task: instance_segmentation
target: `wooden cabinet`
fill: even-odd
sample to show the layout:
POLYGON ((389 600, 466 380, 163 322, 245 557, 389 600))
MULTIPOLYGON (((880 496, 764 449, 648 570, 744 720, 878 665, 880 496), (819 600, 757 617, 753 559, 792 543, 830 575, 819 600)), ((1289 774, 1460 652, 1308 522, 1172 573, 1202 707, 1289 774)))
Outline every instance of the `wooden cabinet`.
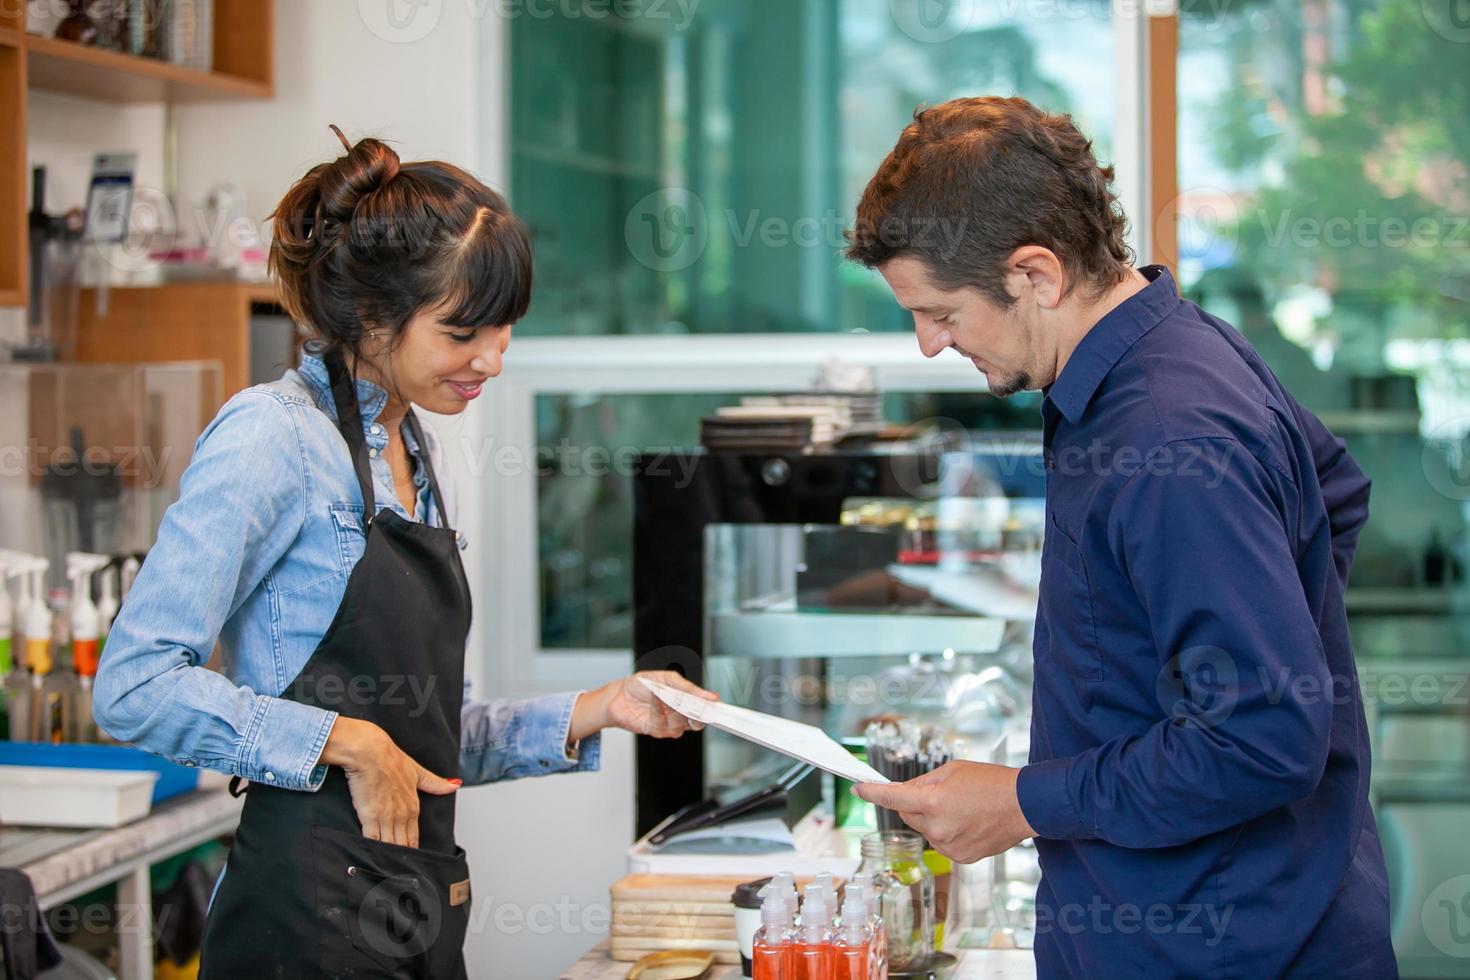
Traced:
POLYGON ((147 287, 112 287, 108 292, 104 312, 99 312, 95 289, 81 290, 74 348, 67 361, 103 364, 138 362, 218 361, 223 391, 225 399, 260 380, 277 377, 285 367, 294 366, 295 342, 288 336, 268 345, 277 361, 288 355, 291 363, 260 364, 259 322, 253 322, 254 313, 267 308, 279 312, 271 285, 227 282, 200 282, 147 287))
POLYGON ((26 3, 0 2, 0 129, 7 137, 0 145, 0 306, 25 305, 28 289, 27 215, 29 176, 26 165, 27 93, 33 89, 56 91, 108 103, 175 103, 273 98, 274 92, 274 0, 214 0, 213 71, 201 72, 158 61, 25 33, 26 3))

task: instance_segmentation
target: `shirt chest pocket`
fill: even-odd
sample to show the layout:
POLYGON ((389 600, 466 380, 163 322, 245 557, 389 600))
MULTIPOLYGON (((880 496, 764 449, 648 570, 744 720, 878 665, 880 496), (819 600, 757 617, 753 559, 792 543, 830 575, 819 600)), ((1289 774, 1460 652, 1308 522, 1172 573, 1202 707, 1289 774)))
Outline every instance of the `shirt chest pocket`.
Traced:
POLYGON ((1097 683, 1103 679, 1102 662, 1096 632, 1090 578, 1077 541, 1058 525, 1054 512, 1049 514, 1043 549, 1041 591, 1042 603, 1041 614, 1045 617, 1048 638, 1045 653, 1053 667, 1064 671, 1079 682, 1097 683))
POLYGON ((363 507, 345 504, 337 504, 330 507, 338 543, 342 571, 349 574, 364 554, 366 545, 366 531, 363 525, 363 507))

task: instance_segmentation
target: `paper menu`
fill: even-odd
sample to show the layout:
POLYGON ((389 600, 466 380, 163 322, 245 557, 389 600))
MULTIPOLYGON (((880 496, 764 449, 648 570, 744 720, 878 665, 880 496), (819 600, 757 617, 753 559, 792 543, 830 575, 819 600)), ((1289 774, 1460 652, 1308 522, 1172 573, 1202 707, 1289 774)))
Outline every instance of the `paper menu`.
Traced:
POLYGON ((640 681, 668 706, 686 717, 810 764, 854 782, 889 783, 888 779, 854 756, 819 728, 811 725, 692 695, 648 678, 640 677, 640 681))

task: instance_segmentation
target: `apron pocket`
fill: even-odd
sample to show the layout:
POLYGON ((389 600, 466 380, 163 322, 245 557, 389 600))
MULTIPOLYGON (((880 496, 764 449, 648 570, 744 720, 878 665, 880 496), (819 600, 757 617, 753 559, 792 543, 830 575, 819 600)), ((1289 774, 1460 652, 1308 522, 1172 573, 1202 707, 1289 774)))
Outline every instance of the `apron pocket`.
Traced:
POLYGON ((394 976, 455 977, 469 921, 468 868, 463 848, 451 855, 372 840, 358 834, 315 825, 312 829, 314 870, 316 877, 319 963, 325 972, 349 974, 384 969, 394 976))

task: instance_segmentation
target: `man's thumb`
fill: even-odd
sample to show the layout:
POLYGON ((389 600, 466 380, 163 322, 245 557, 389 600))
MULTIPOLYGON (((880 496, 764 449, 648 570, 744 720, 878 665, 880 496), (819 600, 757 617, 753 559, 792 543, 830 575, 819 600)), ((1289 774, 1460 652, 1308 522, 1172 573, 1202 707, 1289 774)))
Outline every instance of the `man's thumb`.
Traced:
POLYGON ((419 765, 419 773, 418 790, 434 795, 448 795, 458 790, 462 784, 462 779, 446 779, 430 772, 419 765))

